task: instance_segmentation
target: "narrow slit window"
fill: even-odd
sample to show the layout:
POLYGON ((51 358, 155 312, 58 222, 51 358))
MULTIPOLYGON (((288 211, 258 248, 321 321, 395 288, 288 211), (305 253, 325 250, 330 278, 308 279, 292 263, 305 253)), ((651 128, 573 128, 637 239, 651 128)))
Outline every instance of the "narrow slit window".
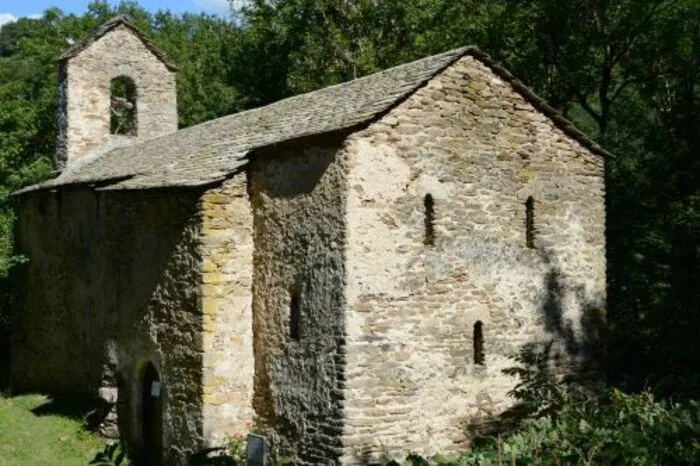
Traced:
POLYGON ((137 91, 134 81, 130 78, 123 76, 112 79, 111 84, 110 109, 110 134, 132 136, 136 136, 137 132, 137 91))
POLYGON ((525 204, 526 212, 525 231, 526 229, 526 246, 529 248, 535 248, 534 242, 535 240, 535 234, 534 211, 534 200, 532 196, 529 196, 525 204))
POLYGON ((290 306, 289 329, 289 334, 291 339, 295 341, 300 341, 300 330, 301 310, 300 299, 299 295, 296 291, 291 293, 290 306))
POLYGON ((483 324, 481 321, 477 321, 474 325, 473 332, 473 355, 474 363, 478 365, 485 365, 485 357, 483 335, 483 324))
POLYGON ((426 194, 424 198, 424 219, 425 227, 424 244, 429 246, 433 246, 435 241, 435 210, 434 199, 431 194, 426 194))

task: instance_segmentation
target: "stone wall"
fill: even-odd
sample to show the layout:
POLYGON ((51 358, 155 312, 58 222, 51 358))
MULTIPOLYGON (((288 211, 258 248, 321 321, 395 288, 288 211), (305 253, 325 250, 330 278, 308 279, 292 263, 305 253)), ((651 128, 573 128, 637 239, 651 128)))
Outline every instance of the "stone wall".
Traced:
POLYGON ((257 414, 274 444, 300 464, 330 464, 340 456, 340 437, 342 430, 342 398, 344 303, 345 272, 343 255, 345 239, 345 165, 336 142, 312 140, 262 151, 251 162, 250 181, 254 220, 254 258, 253 303, 255 364, 255 386, 254 405, 257 414))
POLYGON ((591 323, 601 316, 605 298, 604 189, 604 161, 566 136, 487 67, 469 56, 453 65, 373 125, 349 138, 346 144, 349 161, 347 219, 347 352, 343 462, 360 464, 386 456, 400 457, 410 451, 428 455, 460 449, 468 444, 467 428, 494 420, 513 403, 506 395, 516 382, 501 371, 514 364, 510 357, 526 343, 555 339, 562 363, 583 364, 592 356, 591 323), (534 249, 526 246, 526 202, 531 195, 534 200, 534 249), (482 325, 485 363, 475 364, 474 331, 478 321, 482 325))
MULTIPOLYGON (((513 403, 506 395, 516 382, 501 372, 514 364, 510 357, 527 343, 555 340, 561 367, 579 369, 596 360, 595 324, 605 314, 604 161, 567 137, 509 86, 474 58, 466 56, 383 117, 355 134, 308 138, 257 151, 245 173, 209 190, 98 191, 75 188, 25 194, 20 199, 18 246, 31 259, 24 267, 23 301, 16 320, 11 383, 16 392, 35 389, 109 395, 118 383, 120 432, 137 453, 142 447, 141 394, 145 364, 153 362, 165 387, 163 437, 167 460, 184 465, 189 455, 256 420, 273 443, 300 464, 361 464, 412 451, 426 455, 463 448, 469 444, 468 429, 494 420, 513 403), (526 242, 526 202, 533 198, 534 248, 526 242), (475 337, 476 327, 483 331, 483 364, 475 337)), ((71 60, 62 74, 68 157, 107 143, 109 91, 102 84, 132 68, 140 90, 139 121, 156 132, 139 131, 139 138, 175 129, 173 76, 127 31, 119 27, 71 60), (139 72, 154 82, 138 82, 139 72), (85 102, 69 99, 84 94, 85 102)))
POLYGON ((206 192, 202 198, 202 260, 203 362, 204 437, 209 445, 219 445, 222 436, 244 432, 254 417, 252 403, 254 370, 252 324, 252 259, 253 253, 252 212, 247 190, 245 173, 241 173, 222 185, 206 192))
POLYGON ((130 29, 122 25, 109 32, 77 55, 59 66, 59 140, 57 146, 57 165, 61 167, 94 150, 102 150, 136 140, 144 140, 176 131, 178 126, 175 76, 143 43, 130 29), (137 121, 137 134, 133 137, 110 134, 110 108, 111 80, 122 76, 132 79, 136 85, 137 97, 136 115, 137 121))
POLYGON ((201 301, 201 271, 199 193, 184 191, 99 192, 88 189, 66 189, 56 192, 45 191, 23 195, 20 199, 18 234, 18 247, 30 259, 23 269, 22 300, 15 324, 10 383, 14 392, 32 390, 77 393, 93 396, 113 390, 113 382, 119 382, 119 423, 122 436, 137 453, 142 448, 141 409, 143 371, 148 360, 154 364, 164 385, 163 442, 167 459, 184 463, 187 456, 199 448, 202 440, 202 400, 203 356, 201 301))

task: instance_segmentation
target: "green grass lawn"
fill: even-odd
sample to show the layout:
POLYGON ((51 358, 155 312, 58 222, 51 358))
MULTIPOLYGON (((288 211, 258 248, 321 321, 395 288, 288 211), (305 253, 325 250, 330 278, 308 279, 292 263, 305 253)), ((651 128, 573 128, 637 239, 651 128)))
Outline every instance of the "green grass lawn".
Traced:
POLYGON ((97 452, 102 450, 104 443, 99 437, 84 430, 81 416, 84 412, 79 404, 58 400, 42 395, 27 395, 15 397, 4 397, 0 394, 0 466, 87 466, 97 452))

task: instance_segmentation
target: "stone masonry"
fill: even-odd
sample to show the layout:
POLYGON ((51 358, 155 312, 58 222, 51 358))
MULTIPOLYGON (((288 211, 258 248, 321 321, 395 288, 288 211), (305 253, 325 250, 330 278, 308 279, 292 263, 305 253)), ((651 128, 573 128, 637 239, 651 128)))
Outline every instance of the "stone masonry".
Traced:
POLYGON ((152 362, 159 371, 165 388, 164 437, 166 459, 181 462, 206 445, 219 445, 223 437, 242 428, 253 419, 252 405, 253 373, 251 305, 252 242, 251 211, 242 175, 217 188, 187 192, 120 192, 83 189, 57 193, 43 192, 23 197, 18 233, 19 247, 31 260, 24 268, 22 311, 16 322, 13 361, 13 390, 21 392, 43 387, 58 393, 81 393, 98 396, 118 408, 120 433, 137 458, 143 446, 141 394, 144 363, 152 362))
POLYGON ((590 345, 596 342, 589 323, 599 318, 605 301, 604 188, 604 160, 573 141, 502 80, 470 56, 453 65, 377 122, 347 137, 307 139, 257 152, 249 171, 255 242, 253 309, 256 368, 255 410, 264 425, 271 426, 271 436, 299 463, 318 464, 330 458, 345 464, 363 464, 389 457, 400 458, 408 451, 429 455, 454 451, 469 446, 468 429, 492 422, 514 402, 506 395, 516 381, 500 372, 514 363, 511 358, 524 344, 555 340, 564 370, 581 370, 591 359, 590 345), (435 244, 426 246, 425 198, 429 194, 435 203, 435 244), (535 248, 526 246, 526 200, 534 198, 535 248), (291 339, 289 321, 294 293, 301 306, 300 338, 291 339), (474 326, 479 321, 483 328, 485 364, 474 363, 474 326))
POLYGON ((515 403, 507 394, 517 381, 501 372, 524 345, 554 342, 555 364, 562 374, 597 370, 600 354, 599 330, 605 314, 605 153, 497 64, 473 47, 457 49, 346 83, 177 131, 174 65, 125 18, 115 18, 65 54, 60 61, 58 166, 64 169, 58 177, 19 192, 17 246, 30 260, 19 269, 22 287, 12 343, 11 387, 14 392, 39 390, 97 396, 105 402, 103 432, 119 435, 138 464, 146 452, 160 464, 184 466, 196 455, 254 424, 273 449, 300 464, 363 464, 418 453, 427 456, 469 448, 472 431, 492 425, 515 403), (137 90, 137 137, 109 135, 110 80, 124 75, 133 80, 137 90))
POLYGON ((24 267, 21 306, 15 324, 11 381, 13 390, 18 392, 40 389, 61 393, 79 393, 95 397, 104 392, 105 366, 112 367, 118 387, 120 433, 137 457, 142 448, 141 378, 144 364, 151 361, 158 370, 165 387, 165 404, 163 432, 166 458, 183 458, 200 447, 202 436, 202 334, 200 252, 200 228, 197 193, 155 192, 102 192, 89 189, 76 189, 53 193, 46 191, 23 197, 18 231, 19 249, 31 259, 24 267))
POLYGON ((252 296, 253 253, 252 210, 248 197, 245 174, 240 174, 218 187, 208 190, 201 198, 202 231, 201 248, 203 262, 201 272, 203 360, 203 429, 205 438, 210 445, 217 445, 226 435, 244 431, 246 423, 254 420, 252 405, 254 370, 253 349, 252 296))
POLYGON ((344 246, 347 241, 345 225, 346 197, 346 168, 343 159, 338 157, 338 144, 333 139, 281 147, 260 156, 250 169, 251 200, 253 207, 255 247, 253 301, 255 368, 255 410, 268 435, 288 454, 299 460, 320 464, 337 459, 341 454, 343 357, 345 308, 345 271, 344 246), (296 310, 298 334, 292 336, 291 321, 296 310))
POLYGON ((567 137, 511 87, 476 59, 466 56, 380 120, 348 138, 344 148, 348 158, 346 331, 347 335, 344 448, 344 463, 358 463, 412 451, 428 455, 451 451, 466 446, 468 425, 491 420, 513 403, 506 395, 515 382, 500 371, 514 364, 510 357, 525 343, 554 339, 561 342, 567 357, 579 364, 588 356, 585 346, 589 340, 584 324, 605 306, 604 161, 567 137), (425 195, 434 198, 435 245, 425 245, 425 195), (486 364, 474 364, 473 338, 475 322, 482 321, 486 364), (535 248, 526 248, 526 199, 534 198, 535 248))
POLYGON ((79 54, 66 56, 61 60, 59 68, 59 132, 57 166, 62 167, 91 152, 101 153, 110 148, 175 132, 178 128, 176 90, 174 66, 164 62, 143 44, 143 40, 129 26, 115 22, 115 27, 79 54), (137 89, 136 116, 137 126, 135 137, 110 134, 110 114, 111 80, 123 76, 134 81, 137 89))

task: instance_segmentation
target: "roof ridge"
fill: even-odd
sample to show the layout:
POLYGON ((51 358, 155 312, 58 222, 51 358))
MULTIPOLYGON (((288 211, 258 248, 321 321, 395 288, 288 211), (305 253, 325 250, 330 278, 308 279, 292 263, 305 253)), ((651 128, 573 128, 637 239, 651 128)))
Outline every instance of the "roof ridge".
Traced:
MULTIPOLYGON (((393 73, 402 68, 408 69, 420 62, 426 62, 442 57, 453 55, 455 61, 467 52, 479 50, 475 45, 461 47, 437 54, 407 62, 347 81, 323 87, 304 93, 291 96, 257 107, 240 111, 202 122, 198 124, 177 130, 176 133, 188 133, 204 129, 208 126, 216 125, 257 113, 262 113, 276 107, 291 103, 297 100, 307 99, 314 94, 325 92, 330 92, 334 89, 354 83, 375 79, 379 76, 393 73)), ((82 169, 98 161, 103 157, 107 157, 113 151, 127 146, 119 146, 103 152, 80 165, 82 169)), ((128 147, 135 147, 144 146, 155 141, 171 137, 175 133, 170 133, 140 141, 128 147)), ((431 77, 437 75, 454 61, 450 61, 443 66, 431 73, 431 77)), ((415 88, 406 93, 413 94, 415 88)), ((69 173, 71 167, 64 171, 69 173)))
POLYGON ((398 65, 369 75, 282 99, 263 106, 227 115, 161 136, 112 149, 71 168, 70 166, 54 179, 27 189, 39 189, 64 185, 105 182, 110 179, 129 179, 114 186, 124 189, 145 189, 153 187, 205 184, 232 173, 245 164, 252 151, 302 137, 360 127, 380 118, 463 57, 469 56, 480 63, 509 85, 570 138, 577 141, 590 152, 604 156, 611 155, 498 63, 474 46, 466 46, 398 65))
MULTIPOLYGON (((420 58, 350 80, 319 88, 312 91, 291 96, 257 107, 226 115, 175 131, 182 135, 206 129, 206 127, 224 123, 257 113, 263 113, 270 110, 298 100, 308 99, 312 95, 330 92, 341 87, 372 80, 384 75, 390 75, 402 69, 408 69, 421 62, 427 63, 443 57, 453 57, 448 62, 433 71, 423 82, 427 81, 442 71, 470 51, 478 51, 478 47, 469 45, 449 50, 438 54, 420 58)), ((128 146, 118 146, 105 151, 101 151, 78 165, 66 168, 62 174, 66 174, 99 162, 103 157, 108 157, 111 152, 127 147, 128 146)), ((131 148, 144 147, 155 142, 172 137, 173 132, 127 145, 131 148)), ((402 96, 394 99, 396 103, 402 98, 413 93, 420 86, 416 85, 402 96)), ((390 108, 394 107, 393 103, 390 108)))
POLYGON ((115 28, 121 25, 125 26, 133 32, 135 36, 141 40, 146 48, 150 50, 170 71, 178 71, 178 66, 171 60, 167 56, 151 39, 132 22, 130 17, 125 14, 120 14, 109 19, 94 30, 87 36, 61 54, 58 59, 59 62, 67 61, 76 56, 115 28))
MULTIPOLYGON (((290 96, 261 106, 248 109, 226 115, 178 130, 178 132, 185 131, 195 128, 201 128, 207 125, 221 122, 241 116, 263 111, 270 108, 303 99, 319 93, 332 91, 334 89, 354 83, 370 80, 382 75, 391 74, 401 68, 408 68, 419 62, 426 62, 430 59, 434 59, 445 56, 455 55, 455 59, 459 58, 465 53, 471 50, 478 50, 476 46, 465 46, 441 53, 407 62, 347 81, 342 82, 326 86, 307 92, 290 96)), ((432 74, 435 75, 451 64, 447 63, 444 67, 442 67, 432 74)), ((158 136, 160 137, 168 137, 169 135, 158 136)))

